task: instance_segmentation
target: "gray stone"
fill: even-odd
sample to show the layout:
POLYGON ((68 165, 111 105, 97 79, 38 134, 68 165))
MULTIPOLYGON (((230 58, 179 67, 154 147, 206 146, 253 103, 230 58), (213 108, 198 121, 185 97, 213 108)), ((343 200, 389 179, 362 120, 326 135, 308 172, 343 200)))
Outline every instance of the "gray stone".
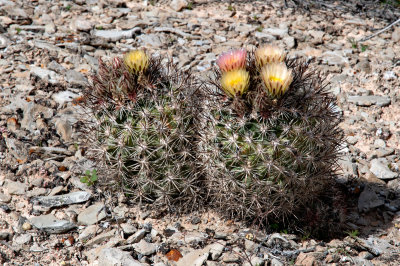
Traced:
POLYGON ((277 259, 276 258, 272 258, 271 262, 270 263, 271 266, 284 266, 284 263, 283 263, 277 259))
POLYGON ((7 194, 1 193, 0 194, 0 203, 9 203, 11 200, 11 196, 7 194))
POLYGON ((18 140, 11 138, 6 138, 5 140, 8 151, 17 159, 19 163, 24 163, 27 161, 28 157, 28 151, 26 145, 22 142, 18 140))
POLYGON ((6 48, 9 44, 10 46, 11 41, 6 37, 2 34, 0 34, 0 49, 6 48))
POLYGON ((61 119, 57 119, 55 122, 56 132, 57 130, 58 135, 60 135, 63 141, 67 142, 71 141, 72 131, 72 127, 68 121, 61 119))
POLYGON ((374 152, 378 158, 386 157, 387 156, 391 155, 395 153, 395 150, 396 149, 388 147, 390 148, 379 148, 376 150, 374 152))
POLYGON ((336 66, 344 66, 349 63, 347 58, 343 57, 342 53, 338 51, 328 51, 324 53, 323 52, 322 57, 323 61, 329 65, 336 66))
POLYGON ((358 210, 361 212, 366 212, 370 211, 370 210, 381 206, 384 205, 384 201, 378 198, 378 197, 373 189, 368 186, 367 186, 360 195, 358 201, 358 210))
POLYGON ((386 146, 386 144, 384 140, 380 139, 376 139, 374 142, 374 146, 378 148, 385 148, 386 146))
POLYGON ((179 12, 180 11, 188 5, 188 2, 185 0, 172 0, 170 3, 170 7, 175 11, 179 12))
POLYGON ((99 244, 104 241, 110 239, 115 236, 116 230, 117 229, 113 229, 113 230, 102 233, 91 239, 85 243, 85 246, 89 247, 94 245, 99 244))
POLYGON ((371 160, 371 165, 370 170, 374 175, 380 179, 385 180, 397 178, 399 175, 399 174, 394 172, 389 169, 388 164, 389 164, 387 160, 384 158, 377 158, 379 159, 375 159, 371 160))
POLYGON ((31 234, 22 234, 18 236, 16 236, 14 237, 13 242, 19 245, 22 245, 27 244, 31 242, 32 238, 31 234))
POLYGON ((47 67, 48 67, 48 69, 56 72, 60 74, 64 74, 66 71, 66 69, 61 65, 54 60, 50 62, 47 67))
POLYGON ((222 261, 226 263, 232 263, 239 262, 240 259, 239 258, 238 254, 231 252, 227 252, 229 253, 224 253, 221 258, 222 261))
POLYGON ((384 79, 387 80, 393 80, 397 79, 397 76, 395 72, 393 71, 386 71, 383 76, 384 79))
POLYGON ((295 38, 290 36, 286 36, 288 37, 283 38, 283 41, 286 45, 288 49, 290 49, 294 48, 295 44, 295 38))
POLYGON ((67 232, 76 227, 76 225, 68 221, 64 220, 58 220, 54 215, 50 214, 48 215, 43 215, 31 218, 30 223, 37 228, 45 231, 51 234, 56 234, 63 233, 67 232))
POLYGON ((36 125, 35 120, 36 120, 38 116, 40 116, 46 119, 50 119, 53 115, 54 114, 54 110, 38 104, 36 104, 33 102, 29 102, 25 107, 23 115, 23 118, 21 122, 21 128, 26 129, 32 132, 36 130, 36 125))
POLYGON ((141 31, 141 29, 140 27, 136 27, 129 30, 95 30, 93 34, 95 38, 102 38, 108 41, 116 42, 122 39, 128 39, 132 38, 135 33, 141 31))
POLYGON ((84 229, 79 235, 78 239, 83 242, 85 242, 91 238, 96 234, 97 226, 98 225, 91 225, 84 228, 84 229))
POLYGON ((133 259, 129 252, 123 251, 117 248, 103 248, 100 252, 98 257, 99 265, 106 266, 143 266, 143 264, 138 261, 133 259))
POLYGON ((92 205, 86 209, 81 212, 78 216, 78 222, 79 224, 90 225, 94 224, 102 220, 106 217, 106 213, 104 208, 104 204, 100 203, 95 203, 97 204, 92 205))
POLYGON ((354 103, 359 106, 369 106, 374 104, 382 107, 390 105, 391 101, 390 97, 386 96, 381 96, 371 95, 369 96, 348 96, 347 100, 348 100, 349 103, 354 103))
POLYGON ((33 200, 34 203, 37 204, 47 207, 52 207, 68 205, 72 204, 81 203, 86 201, 90 198, 91 194, 89 192, 83 191, 78 191, 76 192, 72 192, 67 194, 55 196, 50 196, 40 197, 33 200))
POLYGON ((288 32, 288 28, 280 29, 282 28, 267 28, 263 29, 263 32, 271 35, 277 37, 282 38, 286 36, 287 36, 288 32))
POLYGON ((202 266, 207 259, 209 255, 210 246, 208 246, 203 249, 199 250, 195 250, 187 254, 177 261, 177 266, 202 266))
POLYGON ((284 247, 286 248, 291 246, 290 242, 284 237, 280 234, 279 233, 275 233, 269 236, 267 241, 266 244, 267 247, 271 247, 272 248, 278 246, 284 247))
POLYGON ((24 195, 27 189, 27 185, 25 183, 15 182, 10 180, 6 180, 6 184, 5 187, 10 195, 24 195))
POLYGON ((353 145, 357 143, 359 139, 358 137, 354 136, 351 136, 347 137, 347 143, 350 143, 348 144, 353 145))
POLYGON ((138 243, 134 244, 133 245, 133 246, 136 252, 137 252, 144 256, 148 256, 153 254, 156 253, 157 249, 157 245, 153 243, 149 243, 143 239, 138 243))
POLYGON ((207 239, 208 235, 200 232, 190 232, 185 235, 185 242, 192 245, 195 245, 203 243, 207 239))
POLYGON ((135 233, 136 231, 137 233, 137 228, 133 225, 129 223, 125 223, 121 224, 121 227, 123 231, 126 235, 131 235, 135 233))
POLYGON ((52 84, 56 84, 60 83, 62 77, 55 72, 51 70, 45 69, 35 66, 31 66, 30 69, 30 73, 32 76, 36 76, 41 79, 47 81, 52 84))
POLYGON ((209 249, 209 252, 211 256, 212 260, 217 260, 221 255, 226 245, 226 243, 225 241, 222 241, 218 242, 208 245, 209 249))
POLYGON ((53 100, 57 102, 59 105, 63 105, 64 103, 73 101, 75 98, 79 97, 79 95, 70 91, 62 91, 57 93, 56 93, 52 95, 53 100))
POLYGON ((396 248, 387 242, 389 241, 385 239, 381 239, 374 236, 371 236, 367 238, 369 239, 363 239, 359 238, 358 241, 362 246, 366 248, 368 252, 375 256, 378 256, 385 253, 388 254, 392 251, 393 252, 396 248))
POLYGON ((162 47, 164 42, 161 39, 159 34, 147 34, 145 35, 141 35, 137 37, 138 42, 141 43, 142 46, 148 46, 156 48, 158 48, 162 47))
POLYGON ((130 244, 137 243, 144 238, 146 234, 146 230, 144 229, 140 229, 140 230, 136 232, 136 233, 131 236, 126 240, 127 244, 130 244))
POLYGON ((85 86, 89 83, 88 82, 85 76, 81 73, 74 70, 70 70, 66 72, 65 79, 68 83, 74 86, 85 86))
POLYGON ((392 40, 395 42, 393 43, 398 43, 400 40, 400 27, 396 27, 392 33, 392 40))
POLYGON ((75 19, 71 20, 70 28, 75 31, 86 31, 86 32, 90 31, 93 27, 93 23, 90 21, 83 18, 73 18, 75 19))
POLYGON ((39 147, 35 146, 30 148, 30 152, 33 153, 39 154, 42 159, 49 158, 56 156, 72 156, 73 154, 74 153, 66 149, 57 147, 39 147))

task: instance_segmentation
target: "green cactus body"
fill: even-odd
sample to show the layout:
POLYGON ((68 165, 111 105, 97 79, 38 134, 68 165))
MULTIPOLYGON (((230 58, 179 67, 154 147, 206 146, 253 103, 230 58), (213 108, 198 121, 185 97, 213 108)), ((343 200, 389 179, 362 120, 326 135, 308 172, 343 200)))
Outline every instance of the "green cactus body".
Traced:
MULTIPOLYGON (((209 105, 204 109, 209 111, 204 119, 204 126, 200 129, 201 135, 199 144, 203 170, 207 178, 209 192, 213 205, 226 213, 229 218, 244 219, 260 224, 273 221, 283 221, 300 209, 317 198, 323 192, 334 173, 334 167, 341 135, 337 127, 339 116, 332 108, 333 98, 324 91, 322 82, 317 74, 311 75, 303 69, 305 64, 297 62, 292 67, 294 72, 295 80, 287 94, 280 99, 274 100, 264 94, 257 77, 253 78, 247 96, 231 99, 207 92, 209 105), (237 108, 237 106, 247 106, 247 108, 237 108)), ((255 66, 247 70, 254 74, 255 66)), ((212 85, 218 84, 212 81, 212 85)))
POLYGON ((166 204, 171 207, 171 203, 179 201, 189 205, 197 200, 200 196, 196 166, 193 153, 194 147, 193 117, 189 92, 191 88, 189 73, 179 72, 171 65, 165 68, 151 59, 149 70, 143 73, 129 73, 127 68, 122 64, 115 64, 111 66, 102 65, 103 71, 93 79, 92 93, 87 96, 92 100, 92 106, 97 123, 94 128, 96 133, 95 142, 105 165, 116 184, 123 187, 125 192, 132 195, 136 200, 166 204))

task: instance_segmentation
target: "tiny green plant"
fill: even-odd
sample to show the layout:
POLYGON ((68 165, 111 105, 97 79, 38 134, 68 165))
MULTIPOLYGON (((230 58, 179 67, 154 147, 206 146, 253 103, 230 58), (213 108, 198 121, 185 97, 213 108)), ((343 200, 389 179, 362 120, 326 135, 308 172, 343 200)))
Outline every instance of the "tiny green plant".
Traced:
POLYGON ((358 47, 358 43, 354 38, 350 38, 348 39, 351 44, 353 49, 357 49, 358 47))
POLYGON ((367 50, 368 46, 366 45, 361 45, 361 51, 364 52, 367 50))
POLYGON ((359 235, 359 231, 357 230, 351 230, 353 231, 349 231, 345 232, 351 237, 354 238, 358 236, 359 235))
POLYGON ((23 30, 21 28, 17 28, 15 29, 17 33, 18 34, 23 30))
POLYGON ((96 29, 99 30, 103 30, 104 29, 103 26, 97 26, 96 29))
POLYGON ((69 4, 64 8, 68 11, 70 11, 70 10, 72 7, 73 6, 69 4))
POLYGON ((94 185, 97 181, 98 180, 97 171, 96 169, 91 170, 93 171, 87 170, 86 169, 85 175, 81 177, 80 181, 83 183, 88 185, 89 186, 90 186, 94 185))
POLYGON ((263 31, 264 27, 262 26, 258 26, 256 29, 256 31, 261 32, 263 31))
POLYGON ((186 7, 186 9, 191 10, 193 9, 193 2, 189 2, 186 7))
POLYGON ((228 5, 227 10, 230 11, 234 11, 234 7, 232 5, 228 5))
POLYGON ((150 5, 155 6, 155 0, 150 0, 149 3, 150 5))

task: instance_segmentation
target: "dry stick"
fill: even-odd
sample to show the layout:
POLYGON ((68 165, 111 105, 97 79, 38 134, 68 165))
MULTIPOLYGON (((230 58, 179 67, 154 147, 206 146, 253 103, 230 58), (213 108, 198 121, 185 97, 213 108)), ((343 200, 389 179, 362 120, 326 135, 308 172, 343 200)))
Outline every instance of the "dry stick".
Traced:
POLYGON ((396 24, 400 22, 400 18, 394 22, 386 27, 367 37, 360 40, 359 42, 363 42, 372 38, 389 29, 395 25, 396 24))

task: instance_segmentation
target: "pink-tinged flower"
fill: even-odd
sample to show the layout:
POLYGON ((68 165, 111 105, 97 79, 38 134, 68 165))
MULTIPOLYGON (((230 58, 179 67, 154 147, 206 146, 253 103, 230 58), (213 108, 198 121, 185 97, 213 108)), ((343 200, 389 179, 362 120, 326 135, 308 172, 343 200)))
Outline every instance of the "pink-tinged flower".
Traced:
POLYGON ((227 72, 232 70, 243 69, 245 68, 246 62, 246 58, 247 54, 246 50, 242 48, 243 49, 231 50, 220 55, 216 62, 219 67, 223 72, 227 72))
POLYGON ((281 48, 277 46, 270 45, 266 45, 257 49, 255 52, 256 63, 260 68, 270 63, 276 63, 283 62, 286 56, 286 55, 285 51, 281 48))
POLYGON ((290 85, 293 80, 292 71, 286 67, 285 63, 272 63, 264 66, 261 70, 261 78, 263 79, 265 87, 269 94, 274 97, 277 98, 281 97, 288 89, 290 85))

